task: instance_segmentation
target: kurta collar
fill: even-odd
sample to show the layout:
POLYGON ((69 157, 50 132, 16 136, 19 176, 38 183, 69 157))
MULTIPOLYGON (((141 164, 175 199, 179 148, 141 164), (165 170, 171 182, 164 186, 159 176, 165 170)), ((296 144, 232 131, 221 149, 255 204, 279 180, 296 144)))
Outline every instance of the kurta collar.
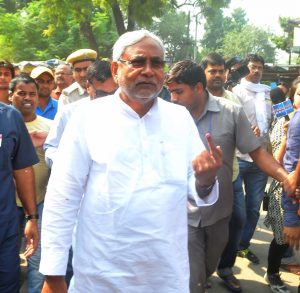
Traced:
POLYGON ((141 117, 127 104, 121 99, 120 94, 121 91, 120 88, 114 94, 115 99, 123 111, 132 117, 136 119, 142 119, 150 115, 152 115, 158 111, 158 98, 155 98, 154 102, 152 106, 146 114, 142 117, 141 117))

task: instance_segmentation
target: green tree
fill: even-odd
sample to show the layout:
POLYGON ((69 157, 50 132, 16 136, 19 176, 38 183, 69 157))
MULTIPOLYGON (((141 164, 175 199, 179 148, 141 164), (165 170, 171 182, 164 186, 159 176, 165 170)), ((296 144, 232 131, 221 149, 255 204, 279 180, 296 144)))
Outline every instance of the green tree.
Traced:
POLYGON ((127 31, 131 31, 137 28, 137 26, 142 27, 151 25, 154 17, 158 17, 162 16, 165 11, 165 9, 169 4, 169 0, 95 0, 94 2, 100 5, 99 6, 108 10, 112 12, 118 34, 121 35, 127 31))
POLYGON ((224 17, 222 9, 220 10, 211 18, 205 23, 205 33, 201 45, 202 43, 201 57, 213 51, 217 52, 226 57, 230 57, 236 55, 243 57, 245 57, 248 53, 253 52, 260 54, 265 58, 267 62, 273 62, 275 59, 275 49, 270 39, 272 35, 268 32, 260 28, 248 24, 245 11, 240 8, 236 8, 230 16, 224 17))
POLYGON ((275 48, 270 40, 270 34, 262 29, 256 27, 251 25, 247 25, 240 31, 235 31, 226 33, 224 40, 223 47, 221 53, 226 57, 231 57, 235 55, 239 56, 244 57, 249 53, 256 53, 264 57, 265 61, 269 63, 275 62, 275 48))
POLYGON ((188 30, 188 15, 183 12, 178 12, 174 9, 169 9, 163 17, 154 21, 154 24, 150 28, 153 32, 160 36, 165 46, 166 50, 166 54, 170 63, 173 63, 187 58, 191 56, 191 49, 194 42, 189 35, 188 30))
MULTIPOLYGON (((82 29, 83 25, 76 19, 72 13, 64 13, 64 21, 58 22, 55 27, 52 23, 54 22, 53 15, 45 13, 44 7, 45 3, 42 1, 31 1, 27 6, 22 9, 18 9, 15 13, 8 13, 4 8, 0 9, 0 19, 1 23, 0 32, 0 56, 16 62, 23 60, 42 60, 54 58, 64 59, 74 50, 85 47, 91 47, 87 37, 83 34, 82 29)), ((93 12, 91 20, 91 24, 97 43, 97 48, 101 53, 101 57, 110 57, 112 45, 117 37, 114 27, 114 24, 110 16, 98 9, 93 12)))
POLYGON ((283 35, 279 36, 272 36, 271 41, 275 44, 277 48, 282 50, 290 54, 291 46, 293 43, 293 29, 294 27, 291 22, 291 18, 287 17, 279 17, 279 23, 284 33, 283 35))

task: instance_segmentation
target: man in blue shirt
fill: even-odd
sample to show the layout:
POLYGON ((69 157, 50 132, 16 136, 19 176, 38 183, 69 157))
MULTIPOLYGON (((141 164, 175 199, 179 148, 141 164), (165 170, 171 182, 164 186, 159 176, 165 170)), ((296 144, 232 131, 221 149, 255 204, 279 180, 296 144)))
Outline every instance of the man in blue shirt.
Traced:
POLYGON ((55 85, 54 82, 54 76, 52 70, 44 66, 39 66, 33 69, 30 76, 36 81, 39 86, 39 92, 38 90, 39 100, 39 104, 36 109, 36 114, 43 117, 53 120, 57 112, 58 102, 50 96, 53 89, 55 85))
POLYGON ((21 116, 15 109, 0 102, 0 200, 0 293, 15 293, 19 292, 20 267, 20 263, 18 251, 18 220, 16 203, 15 198, 15 184, 21 201, 25 211, 27 222, 25 228, 24 234, 26 238, 26 245, 25 256, 29 257, 33 254, 37 247, 39 235, 38 237, 36 206, 35 198, 34 177, 32 165, 39 162, 30 138, 21 116))

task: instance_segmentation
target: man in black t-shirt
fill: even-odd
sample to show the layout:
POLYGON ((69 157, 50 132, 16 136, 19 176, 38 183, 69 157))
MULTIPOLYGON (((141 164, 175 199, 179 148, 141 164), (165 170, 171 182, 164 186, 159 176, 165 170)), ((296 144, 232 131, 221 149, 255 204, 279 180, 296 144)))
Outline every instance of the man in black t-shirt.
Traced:
POLYGON ((34 252, 37 246, 38 240, 37 219, 35 198, 34 177, 32 166, 38 162, 37 156, 29 135, 21 116, 15 109, 0 102, 0 293, 19 293, 20 263, 18 251, 18 221, 16 204, 15 199, 15 185, 24 208, 27 220, 24 233, 26 238, 26 250, 24 255, 29 258, 34 252))

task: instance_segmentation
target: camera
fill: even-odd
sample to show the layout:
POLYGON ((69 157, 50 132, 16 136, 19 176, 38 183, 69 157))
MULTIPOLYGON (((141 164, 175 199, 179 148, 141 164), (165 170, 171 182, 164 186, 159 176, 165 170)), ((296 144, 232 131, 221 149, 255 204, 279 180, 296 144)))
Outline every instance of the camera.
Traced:
POLYGON ((227 81, 226 81, 224 86, 226 90, 229 87, 233 87, 237 85, 242 78, 248 75, 250 71, 249 70, 247 65, 245 64, 243 64, 235 70, 230 70, 229 68, 229 73, 227 77, 227 81))

